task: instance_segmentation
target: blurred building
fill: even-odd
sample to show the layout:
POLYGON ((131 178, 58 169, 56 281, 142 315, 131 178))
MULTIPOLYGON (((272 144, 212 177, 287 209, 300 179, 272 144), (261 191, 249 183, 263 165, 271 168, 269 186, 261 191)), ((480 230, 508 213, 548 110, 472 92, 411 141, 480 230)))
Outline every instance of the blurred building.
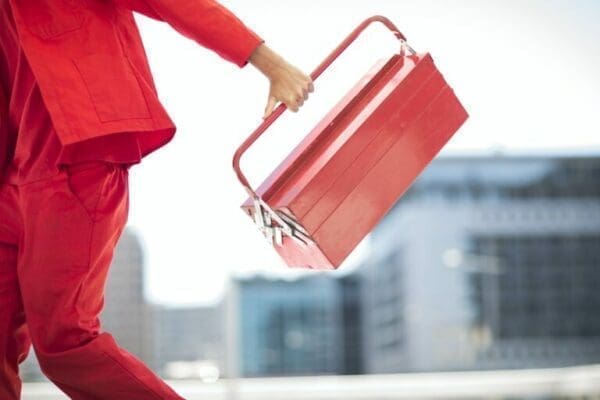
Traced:
POLYGON ((534 367, 558 366, 600 362, 600 157, 532 157, 440 158, 433 162, 372 234, 372 252, 367 263, 362 267, 364 320, 363 328, 365 364, 368 373, 448 369, 534 367))
POLYGON ((105 305, 101 317, 103 330, 111 333, 122 347, 141 359, 152 367, 156 366, 153 354, 153 346, 152 317, 151 306, 146 302, 144 294, 144 266, 143 251, 139 239, 133 231, 125 229, 115 250, 113 261, 110 268, 105 293, 105 305))
POLYGON ((104 329, 114 335, 119 345, 140 358, 150 367, 161 375, 169 375, 168 366, 174 362, 187 362, 210 361, 219 369, 224 368, 223 321, 219 307, 170 308, 153 305, 147 302, 144 295, 144 269, 143 254, 139 241, 133 232, 126 229, 116 249, 107 284, 105 306, 101 318, 104 329))
POLYGON ((339 278, 342 306, 342 327, 343 349, 343 360, 341 374, 347 374, 351 375, 364 373, 363 358, 362 314, 361 296, 360 286, 361 282, 358 276, 354 274, 350 274, 339 278))
POLYGON ((219 375, 224 375, 226 364, 225 331, 225 317, 221 305, 214 306, 182 308, 157 307, 154 312, 154 339, 153 352, 158 372, 162 375, 172 378, 183 377, 201 377, 202 371, 194 372, 192 366, 196 363, 212 364, 219 371, 219 375), (173 366, 181 365, 179 372, 173 366))
POLYGON ((263 277, 242 278, 232 281, 228 296, 228 328, 229 370, 231 376, 270 376, 359 373, 362 367, 360 343, 360 323, 358 295, 358 282, 351 277, 340 279, 324 273, 316 273, 293 279, 282 279, 263 277))

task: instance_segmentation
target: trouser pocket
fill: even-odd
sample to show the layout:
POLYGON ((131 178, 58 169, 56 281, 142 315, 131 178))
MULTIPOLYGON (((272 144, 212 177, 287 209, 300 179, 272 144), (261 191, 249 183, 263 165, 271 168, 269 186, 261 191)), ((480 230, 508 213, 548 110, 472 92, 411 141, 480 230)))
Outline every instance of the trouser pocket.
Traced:
POLYGON ((97 212, 100 207, 104 197, 107 183, 119 167, 112 163, 101 161, 91 161, 82 163, 64 165, 64 171, 66 175, 67 188, 70 193, 87 214, 92 221, 96 221, 98 217, 97 212))

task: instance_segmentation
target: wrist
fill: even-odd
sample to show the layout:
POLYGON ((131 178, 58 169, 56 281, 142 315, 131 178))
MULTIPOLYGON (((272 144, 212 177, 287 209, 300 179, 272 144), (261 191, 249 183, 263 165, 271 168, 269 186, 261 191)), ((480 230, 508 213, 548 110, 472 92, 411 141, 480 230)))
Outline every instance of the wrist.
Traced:
POLYGON ((253 66, 270 79, 277 75, 278 71, 284 68, 286 64, 285 60, 265 44, 263 43, 257 47, 248 60, 253 66))

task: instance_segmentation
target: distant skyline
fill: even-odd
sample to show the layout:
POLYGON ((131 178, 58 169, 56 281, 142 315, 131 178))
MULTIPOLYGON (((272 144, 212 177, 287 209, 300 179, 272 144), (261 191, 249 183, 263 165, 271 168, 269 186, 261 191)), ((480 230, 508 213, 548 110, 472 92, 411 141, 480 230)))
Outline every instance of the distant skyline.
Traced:
MULTIPOLYGON (((429 52, 471 116, 442 153, 492 152, 502 148, 509 152, 571 151, 600 152, 600 123, 597 114, 600 103, 600 47, 596 43, 600 33, 600 3, 593 1, 498 1, 387 0, 306 2, 229 0, 222 2, 266 40, 267 44, 308 73, 363 19, 374 14, 383 14, 395 22, 418 52, 429 52)), ((231 272, 274 271, 284 274, 288 272, 276 253, 265 242, 249 219, 238 208, 246 197, 231 168, 231 158, 238 145, 260 122, 268 91, 268 81, 250 65, 240 69, 176 32, 167 25, 136 14, 159 95, 179 129, 173 141, 130 170, 131 203, 129 225, 143 242, 147 272, 147 295, 152 302, 171 304, 204 304, 214 302, 222 292, 223 285, 231 272)), ((398 45, 387 31, 378 26, 371 29, 315 83, 315 92, 298 114, 287 113, 265 135, 241 162, 256 186, 333 104, 377 59, 393 53, 398 45)))

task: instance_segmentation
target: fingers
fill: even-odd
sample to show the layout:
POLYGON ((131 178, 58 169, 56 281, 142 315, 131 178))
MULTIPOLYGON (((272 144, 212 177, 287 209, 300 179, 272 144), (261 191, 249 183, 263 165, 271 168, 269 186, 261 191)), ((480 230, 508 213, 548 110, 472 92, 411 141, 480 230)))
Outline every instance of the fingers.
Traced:
POLYGON ((296 91, 292 91, 283 102, 290 111, 297 112, 304 102, 304 96, 302 92, 297 90, 296 91))
POLYGON ((298 94, 296 97, 296 103, 299 107, 303 105, 305 100, 306 100, 308 96, 305 95, 302 90, 302 92, 298 93, 298 94))
POLYGON ((271 81, 271 87, 269 100, 263 118, 267 118, 272 111, 277 101, 280 101, 285 104, 288 109, 293 112, 297 112, 309 97, 309 93, 314 92, 314 85, 310 77, 302 73, 297 69, 293 69, 289 76, 284 79, 271 81))
POLYGON ((265 112, 263 116, 263 119, 265 119, 270 115, 274 108, 277 101, 276 97, 270 96, 269 97, 266 108, 265 107, 265 112))
POLYGON ((310 93, 314 92, 314 84, 311 78, 309 76, 308 80, 309 78, 308 85, 308 90, 310 93))
POLYGON ((300 109, 299 108, 300 105, 297 97, 290 97, 285 103, 288 109, 294 112, 296 112, 300 109))
POLYGON ((286 102, 286 106, 293 112, 297 112, 299 109, 309 97, 309 93, 314 91, 314 86, 312 81, 310 77, 304 76, 303 82, 298 84, 295 97, 291 98, 286 102))
POLYGON ((314 85, 311 78, 307 75, 302 89, 304 101, 308 99, 309 93, 312 93, 314 90, 314 85))

